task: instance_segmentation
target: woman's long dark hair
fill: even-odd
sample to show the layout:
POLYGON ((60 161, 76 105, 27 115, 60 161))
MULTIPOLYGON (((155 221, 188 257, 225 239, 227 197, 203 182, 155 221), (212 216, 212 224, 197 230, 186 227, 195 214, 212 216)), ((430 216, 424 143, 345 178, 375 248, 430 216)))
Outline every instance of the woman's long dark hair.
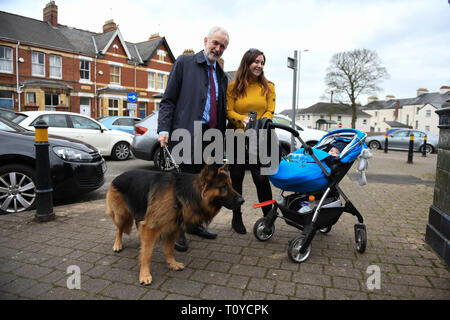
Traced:
MULTIPOLYGON (((243 56, 239 67, 236 73, 235 78, 235 84, 232 90, 232 94, 237 98, 246 96, 246 91, 249 83, 250 75, 249 67, 256 59, 260 55, 262 55, 264 59, 265 64, 266 60, 264 53, 257 49, 249 49, 243 56)), ((258 78, 258 82, 262 85, 263 89, 262 90, 261 95, 264 95, 269 89, 268 85, 268 81, 264 75, 263 71, 258 78)))

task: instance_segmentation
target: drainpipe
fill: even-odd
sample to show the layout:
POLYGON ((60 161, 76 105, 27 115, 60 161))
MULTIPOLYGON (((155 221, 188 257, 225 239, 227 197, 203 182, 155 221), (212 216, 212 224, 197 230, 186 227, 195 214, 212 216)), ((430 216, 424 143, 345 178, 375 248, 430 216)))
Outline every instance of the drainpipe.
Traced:
POLYGON ((18 53, 18 49, 20 45, 20 41, 19 40, 16 46, 16 84, 16 88, 18 96, 18 109, 19 113, 21 110, 21 90, 19 86, 19 75, 18 62, 19 58, 18 53))
POLYGON ((95 117, 99 117, 100 115, 99 113, 98 115, 97 104, 97 58, 98 54, 96 53, 94 60, 95 61, 94 64, 94 109, 95 117))

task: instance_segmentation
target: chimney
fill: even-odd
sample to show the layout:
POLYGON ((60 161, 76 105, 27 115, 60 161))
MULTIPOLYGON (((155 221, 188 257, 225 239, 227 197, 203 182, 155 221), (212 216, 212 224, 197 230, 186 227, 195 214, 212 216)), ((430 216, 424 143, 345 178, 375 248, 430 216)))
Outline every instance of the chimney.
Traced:
POLYGON ((103 26, 103 33, 110 32, 108 31, 116 30, 117 28, 117 26, 113 19, 109 19, 111 20, 107 20, 103 26))
POLYGON ((391 94, 390 95, 386 95, 385 99, 387 100, 391 100, 395 99, 395 96, 391 94))
POLYGON ((419 96, 425 93, 428 93, 428 89, 424 88, 421 88, 417 89, 417 96, 419 96))
POLYGON ((45 7, 43 10, 43 21, 46 22, 50 23, 51 25, 56 26, 58 25, 58 18, 57 20, 58 12, 58 8, 54 1, 50 1, 45 7))
POLYGON ((195 54, 194 50, 192 49, 186 49, 183 51, 183 55, 194 54, 195 54))
POLYGON ((367 98, 367 102, 368 104, 375 101, 378 101, 378 98, 375 96, 371 96, 367 98))
POLYGON ((152 33, 149 39, 149 40, 153 40, 161 38, 159 34, 160 33, 154 33, 153 35, 152 33))
POLYGON ((450 86, 444 86, 446 85, 440 87, 440 94, 444 94, 450 91, 450 86))

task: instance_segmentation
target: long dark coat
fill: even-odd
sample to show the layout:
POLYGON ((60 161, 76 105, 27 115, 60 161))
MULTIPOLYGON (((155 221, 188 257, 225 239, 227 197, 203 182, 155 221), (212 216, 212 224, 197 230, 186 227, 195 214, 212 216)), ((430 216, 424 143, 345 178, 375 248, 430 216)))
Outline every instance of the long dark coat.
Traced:
MULTIPOLYGON (((183 128, 188 130, 194 136, 194 121, 201 121, 204 110, 208 92, 209 78, 208 66, 202 50, 194 55, 183 55, 177 58, 169 76, 166 90, 161 101, 158 120, 158 133, 162 131, 166 131, 170 133, 179 128, 183 128)), ((216 73, 219 86, 218 93, 217 115, 218 119, 217 129, 225 133, 226 125, 226 93, 228 80, 224 72, 218 63, 216 63, 216 73)))

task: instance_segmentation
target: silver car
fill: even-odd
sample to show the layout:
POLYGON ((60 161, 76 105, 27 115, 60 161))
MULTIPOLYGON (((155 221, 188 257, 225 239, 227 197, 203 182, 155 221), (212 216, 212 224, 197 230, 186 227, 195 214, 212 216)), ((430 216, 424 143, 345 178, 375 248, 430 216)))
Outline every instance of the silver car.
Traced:
MULTIPOLYGON (((158 111, 154 111, 154 112, 135 125, 134 136, 131 146, 131 151, 136 158, 150 161, 154 161, 156 167, 162 171, 170 171, 174 169, 174 167, 169 158, 164 152, 158 141, 157 127, 158 119, 158 111)), ((275 129, 281 146, 282 157, 290 153, 290 134, 279 134, 286 132, 280 129, 275 129)), ((295 138, 296 148, 297 149, 301 147, 300 142, 295 138)))
MULTIPOLYGON (((414 145, 413 150, 416 151, 423 152, 424 146, 426 153, 430 153, 437 152, 439 137, 428 132, 418 130, 406 129, 400 129, 392 132, 388 135, 388 149, 397 150, 409 150, 410 136, 413 135, 414 137, 414 145), (426 144, 424 143, 424 139, 425 135, 427 138, 426 144)), ((386 135, 378 135, 376 136, 370 136, 366 138, 366 144, 372 149, 384 149, 385 145, 386 135)))

